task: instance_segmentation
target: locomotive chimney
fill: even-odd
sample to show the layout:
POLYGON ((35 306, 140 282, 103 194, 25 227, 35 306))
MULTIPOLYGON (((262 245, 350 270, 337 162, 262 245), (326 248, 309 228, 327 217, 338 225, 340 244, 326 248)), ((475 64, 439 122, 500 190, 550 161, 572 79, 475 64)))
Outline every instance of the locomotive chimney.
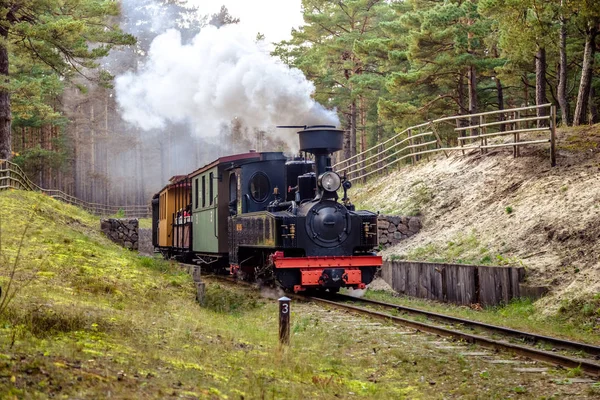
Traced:
POLYGON ((343 149, 343 130, 337 129, 333 126, 327 125, 317 125, 308 127, 298 132, 299 138, 300 150, 312 153, 315 157, 316 172, 317 177, 327 171, 332 171, 330 154, 343 149))

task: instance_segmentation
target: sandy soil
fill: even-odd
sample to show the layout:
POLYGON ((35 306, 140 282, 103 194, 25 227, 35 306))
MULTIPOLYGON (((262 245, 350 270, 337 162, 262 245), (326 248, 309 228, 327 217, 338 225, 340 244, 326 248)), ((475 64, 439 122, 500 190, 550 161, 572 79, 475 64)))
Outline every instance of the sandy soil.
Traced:
POLYGON ((433 243, 444 244, 463 233, 473 233, 482 244, 491 250, 521 261, 527 268, 528 281, 534 284, 551 286, 552 290, 548 305, 557 305, 561 299, 600 292, 600 248, 597 244, 600 236, 600 125, 558 133, 558 145, 557 166, 551 169, 548 146, 523 148, 521 158, 513 158, 512 149, 496 151, 483 155, 476 152, 462 156, 458 151, 448 157, 441 155, 413 166, 395 168, 384 177, 371 181, 365 187, 357 188, 356 201, 360 206, 385 213, 401 213, 405 204, 415 198, 415 188, 426 188, 427 200, 420 205, 423 221, 423 228, 420 233, 383 252, 385 258, 433 243))

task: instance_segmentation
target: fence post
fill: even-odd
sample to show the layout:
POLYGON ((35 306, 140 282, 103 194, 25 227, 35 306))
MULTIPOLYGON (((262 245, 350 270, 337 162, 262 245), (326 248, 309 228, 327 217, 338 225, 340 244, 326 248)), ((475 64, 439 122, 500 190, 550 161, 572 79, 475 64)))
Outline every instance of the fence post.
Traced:
POLYGON ((553 168, 556 164, 555 140, 556 132, 556 108, 553 104, 551 107, 551 113, 550 122, 551 126, 550 139, 551 144, 550 151, 551 161, 551 165, 553 168))
MULTIPOLYGON (((443 149, 443 144, 440 136, 434 121, 432 121, 431 124, 431 128, 435 136, 437 141, 437 145, 439 149, 443 149)), ((443 150, 446 157, 447 158, 449 157, 448 152, 445 150, 443 150)))
MULTIPOLYGON (((412 130, 410 127, 407 131, 407 134, 409 139, 410 153, 413 154, 414 152, 413 143, 412 134, 412 130)), ((414 155, 412 155, 411 160, 412 158, 412 163, 413 165, 416 164, 416 156, 414 155)))
POLYGON ((196 299, 201 305, 205 305, 205 299, 206 287, 204 282, 202 282, 201 275, 201 266, 193 266, 192 276, 194 282, 196 286, 196 299))
POLYGON ((482 135, 484 131, 484 128, 480 125, 483 125, 484 121, 484 116, 482 115, 480 115, 479 120, 479 128, 478 132, 480 136, 480 154, 482 154, 485 152, 487 152, 487 150, 482 147, 486 144, 484 142, 484 138, 482 135))
MULTIPOLYGON (((513 146, 513 157, 515 158, 519 157, 519 146, 513 146)), ((519 134, 517 133, 513 133, 513 139, 515 143, 518 143, 519 139, 519 134)), ((521 112, 519 111, 515 111, 515 120, 517 120, 521 119, 521 112)), ((521 121, 516 121, 515 124, 515 130, 519 130, 521 127, 521 121)))
MULTIPOLYGON (((462 128, 463 126, 463 119, 459 118, 457 120, 457 128, 462 128)), ((466 135, 466 130, 460 130, 459 132, 460 137, 465 137, 466 135)), ((462 149, 464 146, 464 140, 460 140, 460 146, 462 149)), ((463 149, 461 150, 463 157, 465 154, 465 150, 463 149)), ((459 135, 458 137, 457 135, 457 141, 458 139, 459 135)))
POLYGON ((279 339, 280 345, 289 345, 290 325, 290 301, 292 300, 286 297, 282 297, 278 299, 279 303, 279 339))

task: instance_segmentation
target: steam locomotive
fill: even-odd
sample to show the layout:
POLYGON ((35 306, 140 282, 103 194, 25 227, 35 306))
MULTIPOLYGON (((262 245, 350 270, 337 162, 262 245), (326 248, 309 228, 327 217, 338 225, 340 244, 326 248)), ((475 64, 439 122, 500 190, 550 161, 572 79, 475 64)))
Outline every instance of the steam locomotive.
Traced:
POLYGON ((371 281, 383 260, 373 252, 377 245, 377 215, 369 211, 357 211, 348 199, 347 192, 352 183, 332 170, 330 154, 342 148, 343 131, 331 126, 302 127, 299 133, 300 151, 314 155, 314 162, 301 157, 289 160, 280 152, 254 152, 222 157, 187 175, 174 177, 152 200, 153 242, 155 249, 166 257, 189 263, 196 263, 214 271, 225 271, 252 280, 275 282, 286 290, 297 292, 309 289, 317 289, 337 292, 341 287, 362 288, 371 281), (343 198, 339 202, 338 191, 343 191, 343 198))

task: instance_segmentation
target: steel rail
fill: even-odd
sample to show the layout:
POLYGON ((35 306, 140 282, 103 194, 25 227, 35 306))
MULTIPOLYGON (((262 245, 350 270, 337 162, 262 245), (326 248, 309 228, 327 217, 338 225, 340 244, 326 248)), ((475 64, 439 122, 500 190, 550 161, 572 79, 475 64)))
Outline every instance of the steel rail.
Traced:
POLYGON ((439 335, 451 337, 471 343, 496 350, 509 350, 519 355, 524 356, 540 361, 546 362, 568 368, 580 368, 583 372, 597 377, 600 376, 600 365, 589 360, 571 357, 566 356, 534 348, 489 338, 484 336, 466 333, 439 326, 391 315, 368 309, 317 297, 306 297, 311 301, 345 309, 359 313, 386 320, 405 326, 409 326, 418 330, 427 332, 439 335))
POLYGON ((408 312, 438 319, 453 323, 457 323, 469 326, 481 328, 498 332, 507 335, 522 339, 528 342, 545 342, 563 348, 579 351, 583 351, 591 355, 600 356, 600 346, 585 343, 569 341, 569 340, 522 331, 510 328, 452 316, 415 308, 384 302, 369 299, 359 298, 340 294, 336 294, 338 299, 356 302, 362 302, 408 312))
MULTIPOLYGON (((511 351, 518 355, 567 368, 580 368, 584 372, 595 377, 600 377, 600 364, 584 359, 572 357, 505 341, 493 339, 480 335, 467 333, 440 326, 391 315, 376 311, 314 296, 288 295, 300 301, 311 301, 345 309, 405 326, 411 327, 417 330, 443 336, 454 338, 495 350, 506 351, 511 351)), ((422 314, 454 322, 467 323, 506 334, 517 333, 527 337, 534 337, 547 341, 554 340, 558 343, 580 345, 584 348, 577 349, 592 353, 600 350, 598 346, 566 341, 561 339, 528 333, 497 326, 426 311, 372 300, 356 298, 339 294, 335 296, 344 299, 348 298, 353 301, 362 301, 382 306, 386 306, 422 314)), ((245 286, 253 286, 248 282, 241 281, 223 276, 210 275, 206 276, 221 281, 226 281, 233 284, 241 284, 245 286)))

